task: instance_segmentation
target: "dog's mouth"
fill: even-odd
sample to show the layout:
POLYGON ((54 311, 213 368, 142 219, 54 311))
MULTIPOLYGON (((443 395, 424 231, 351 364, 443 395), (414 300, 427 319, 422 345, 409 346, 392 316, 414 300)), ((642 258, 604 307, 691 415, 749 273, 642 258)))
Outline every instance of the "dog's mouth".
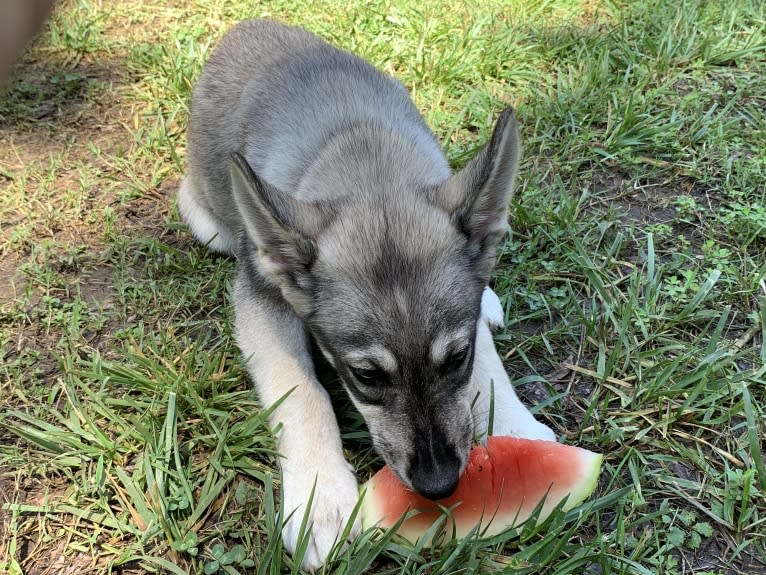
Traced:
POLYGON ((402 474, 400 470, 396 467, 389 465, 392 470, 399 481, 407 487, 410 491, 415 491, 414 486, 413 488, 412 483, 406 475, 402 474))
POLYGON ((399 481, 409 489, 414 491, 412 484, 406 472, 407 466, 402 464, 407 460, 407 456, 397 457, 398 451, 386 440, 378 436, 374 435, 372 437, 373 445, 376 451, 382 458, 384 462, 392 470, 399 481))

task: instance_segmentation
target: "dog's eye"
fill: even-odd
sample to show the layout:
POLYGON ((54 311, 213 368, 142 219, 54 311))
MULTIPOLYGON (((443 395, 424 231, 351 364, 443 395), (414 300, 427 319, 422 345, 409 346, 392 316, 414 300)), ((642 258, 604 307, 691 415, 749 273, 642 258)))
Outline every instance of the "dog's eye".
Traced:
POLYGON ((365 385, 377 385, 383 383, 386 377, 385 372, 378 368, 362 368, 348 367, 356 379, 361 383, 365 385))
POLYGON ((462 367, 468 356, 469 350, 468 346, 452 353, 445 359, 441 367, 441 368, 444 373, 455 371, 462 367))

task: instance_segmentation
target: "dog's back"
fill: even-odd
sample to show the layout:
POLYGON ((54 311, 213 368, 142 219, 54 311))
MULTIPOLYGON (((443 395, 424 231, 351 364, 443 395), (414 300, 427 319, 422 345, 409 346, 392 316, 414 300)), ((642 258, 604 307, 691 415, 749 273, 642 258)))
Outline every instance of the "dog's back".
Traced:
POLYGON ((269 21, 252 20, 240 23, 222 40, 212 55, 194 89, 188 147, 189 169, 197 202, 234 234, 241 227, 231 194, 229 159, 233 152, 241 152, 256 173, 273 186, 299 199, 314 200, 349 189, 346 182, 311 182, 312 169, 326 176, 329 163, 337 178, 342 178, 345 165, 349 177, 373 185, 376 172, 397 173, 410 183, 419 180, 429 183, 441 181, 449 176, 449 167, 432 132, 425 124, 400 83, 382 74, 362 59, 334 47, 308 32, 269 21))

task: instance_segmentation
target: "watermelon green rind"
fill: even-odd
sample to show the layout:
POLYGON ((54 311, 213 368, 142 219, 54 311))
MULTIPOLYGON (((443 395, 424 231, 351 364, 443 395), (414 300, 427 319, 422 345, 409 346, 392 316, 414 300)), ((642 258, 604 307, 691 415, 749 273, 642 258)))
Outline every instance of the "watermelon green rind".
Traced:
MULTIPOLYGON (((540 501, 546 497, 537 517, 538 522, 543 522, 566 497, 562 510, 567 511, 581 504, 596 488, 603 456, 580 448, 553 443, 507 438, 490 438, 490 452, 478 447, 471 460, 479 467, 472 472, 476 493, 489 491, 494 498, 494 509, 492 501, 485 499, 468 503, 461 510, 462 502, 441 505, 452 508, 455 524, 447 522, 447 534, 454 532, 459 539, 474 530, 477 523, 481 522, 480 531, 483 537, 490 537, 528 520, 540 501), (532 448, 532 455, 541 454, 554 459, 552 472, 556 474, 557 456, 558 452, 571 466, 576 463, 577 469, 571 469, 567 485, 552 486, 547 489, 536 485, 531 491, 544 495, 532 495, 536 500, 525 501, 523 493, 520 499, 516 491, 523 490, 523 478, 516 477, 513 485, 518 485, 504 502, 501 496, 503 477, 499 487, 491 473, 482 472, 482 463, 494 466, 493 459, 497 458, 502 464, 514 458, 502 453, 509 448, 512 453, 532 448)), ((363 487, 363 498, 360 510, 360 518, 364 529, 374 526, 389 528, 396 523, 402 512, 393 517, 391 508, 397 508, 402 499, 419 497, 408 492, 395 478, 389 468, 384 468, 363 487), (398 486, 392 492, 392 485, 398 486)), ((398 529, 398 534, 414 543, 428 530, 440 513, 423 513, 411 512, 412 517, 407 519, 398 529)), ((545 464, 536 462, 538 473, 545 468, 545 464)))
POLYGON ((376 494, 376 486, 375 477, 372 477, 361 489, 360 495, 362 500, 359 511, 359 515, 363 530, 371 527, 378 526, 385 513, 379 508, 378 501, 376 494))
POLYGON ((595 490, 597 486, 600 473, 601 466, 603 462, 603 455, 585 450, 582 450, 586 452, 581 456, 583 457, 582 474, 582 480, 575 488, 571 490, 568 498, 562 509, 568 511, 576 507, 585 501, 595 490))

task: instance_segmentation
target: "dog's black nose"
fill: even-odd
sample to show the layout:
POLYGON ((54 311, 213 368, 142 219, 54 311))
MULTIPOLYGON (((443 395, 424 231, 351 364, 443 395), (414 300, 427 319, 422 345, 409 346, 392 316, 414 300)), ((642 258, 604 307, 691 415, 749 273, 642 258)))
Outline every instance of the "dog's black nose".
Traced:
POLYGON ((410 476, 411 483, 415 491, 419 494, 431 500, 438 500, 448 497, 453 494, 459 482, 460 462, 455 458, 450 458, 435 465, 431 464, 421 465, 416 464, 412 466, 410 476))

